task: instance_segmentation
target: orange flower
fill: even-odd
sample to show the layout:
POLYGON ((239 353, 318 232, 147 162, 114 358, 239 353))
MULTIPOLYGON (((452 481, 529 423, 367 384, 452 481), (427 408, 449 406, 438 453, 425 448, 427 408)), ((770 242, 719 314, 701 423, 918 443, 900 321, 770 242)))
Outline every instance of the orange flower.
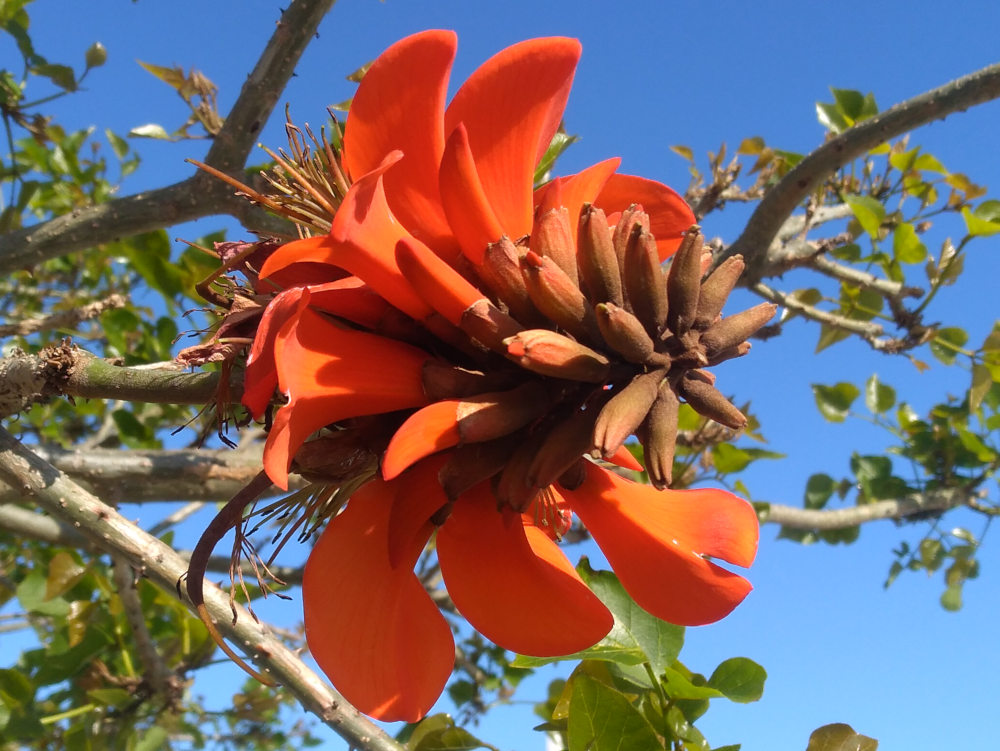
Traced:
POLYGON ((412 571, 434 532, 443 577, 458 611, 480 632, 505 648, 539 657, 568 654, 596 644, 611 628, 613 617, 582 581, 556 544, 576 512, 637 602, 654 615, 679 624, 706 624, 727 615, 751 590, 748 581, 706 560, 706 555, 745 567, 754 559, 758 536, 756 516, 748 503, 720 490, 663 491, 670 480, 678 400, 735 429, 746 420, 717 390, 704 367, 746 353, 745 339, 770 317, 763 308, 719 320, 720 309, 742 268, 729 263, 702 282, 703 252, 691 210, 675 192, 656 182, 615 173, 616 159, 533 189, 535 169, 558 128, 580 52, 578 41, 562 38, 530 40, 502 51, 474 72, 446 107, 447 81, 457 45, 454 33, 432 30, 403 39, 372 63, 353 101, 343 137, 342 164, 351 184, 326 236, 289 243, 269 256, 260 278, 309 278, 293 271, 330 265, 351 273, 347 279, 289 288, 273 298, 256 337, 247 368, 245 404, 259 417, 276 387, 288 400, 278 409, 265 448, 265 469, 274 483, 286 488, 289 469, 307 470, 295 456, 311 434, 325 427, 356 431, 382 454, 381 476, 368 480, 329 524, 309 557, 303 588, 307 638, 318 663, 350 701, 373 717, 414 721, 428 712, 451 672, 454 653, 450 628, 412 571), (644 444, 651 479, 661 490, 631 482, 592 462, 585 454, 641 470, 622 443, 634 432, 644 444), (668 275, 659 264, 676 252, 668 275))

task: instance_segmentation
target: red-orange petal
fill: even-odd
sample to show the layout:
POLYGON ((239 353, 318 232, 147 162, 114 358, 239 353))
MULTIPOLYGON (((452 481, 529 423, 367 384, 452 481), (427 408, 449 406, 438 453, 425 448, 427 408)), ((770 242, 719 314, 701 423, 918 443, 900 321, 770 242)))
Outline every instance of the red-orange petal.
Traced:
POLYGON ((396 262, 400 270, 421 299, 454 326, 461 324, 463 314, 472 304, 485 297, 484 293, 472 285, 458 272, 439 257, 429 248, 413 238, 401 238, 395 248, 396 262))
POLYGON ((540 214, 550 209, 564 207, 568 212, 574 247, 577 239, 580 213, 584 204, 593 203, 620 164, 621 158, 611 158, 591 166, 574 175, 555 178, 535 193, 536 214, 540 214))
POLYGON ((351 187, 334 218, 330 234, 329 261, 347 270, 364 281, 390 303, 411 317, 420 320, 430 314, 431 308, 418 297, 401 272, 396 262, 394 249, 398 239, 411 237, 393 214, 387 203, 382 175, 399 160, 401 154, 397 152, 387 156, 377 169, 359 178, 351 187))
POLYGON ((395 568, 389 562, 386 537, 394 489, 376 479, 355 492, 344 512, 329 522, 306 563, 303 584, 303 602, 307 642, 318 664, 349 702, 366 714, 384 721, 417 721, 430 710, 450 677, 454 662, 454 644, 449 626, 411 569, 423 544, 412 543, 408 560, 395 568))
POLYGON ((385 190, 391 210, 409 231, 426 242, 449 233, 438 195, 438 166, 444 146, 443 122, 448 80, 457 45, 457 37, 453 31, 430 30, 409 36, 392 45, 375 60, 366 73, 352 101, 344 132, 343 162, 350 176, 355 180, 377 168, 386 154, 398 149, 405 155, 398 165, 385 176, 385 190))
POLYGON ((298 315, 288 320, 276 337, 274 350, 280 388, 290 401, 277 412, 265 445, 264 467, 272 481, 281 488, 287 488, 287 472, 294 454, 310 434, 328 424, 352 417, 421 406, 427 402, 422 385, 423 365, 429 356, 423 351, 395 340, 338 326, 306 306, 309 298, 303 297, 298 315))
POLYGON ((390 484, 394 490, 394 499, 388 525, 388 551, 390 563, 393 567, 403 566, 413 569, 414 548, 423 548, 434 528, 430 520, 435 513, 448 504, 448 499, 438 479, 438 475, 448 458, 447 453, 421 461, 412 467, 400 478, 390 484))
POLYGON ((470 149, 467 130, 461 122, 448 138, 442 159, 439 173, 442 204, 453 233, 458 241, 463 254, 476 265, 481 264, 487 245, 498 240, 505 233, 485 193, 470 149))
POLYGON ((499 645, 518 653, 537 656, 552 656, 570 654, 593 645, 607 634, 614 622, 610 613, 581 580, 558 546, 540 528, 523 524, 521 516, 513 512, 499 513, 488 484, 484 483, 463 494, 454 504, 451 514, 437 535, 438 555, 447 588, 459 611, 476 630, 499 645))
POLYGON ((261 318, 247 361, 242 402, 250 411, 254 419, 260 419, 265 409, 270 402, 278 382, 277 370, 274 357, 274 344, 278 333, 290 317, 297 315, 300 308, 300 301, 305 292, 304 288, 293 287, 278 294, 269 302, 261 318))
POLYGON ((412 414, 399 428, 392 437, 383 457, 381 466, 383 478, 388 481, 392 480, 421 459, 459 444, 461 439, 458 427, 458 407, 461 401, 456 399, 439 401, 424 407, 412 414))
POLYGON ((638 461, 626 445, 622 445, 613 455, 606 457, 606 460, 614 464, 623 468, 639 472, 645 471, 643 467, 638 461))
POLYGON ((330 313, 370 329, 375 328, 390 308, 388 302, 372 290, 366 283, 354 276, 350 276, 328 283, 309 287, 310 295, 309 306, 315 309, 330 313))
POLYGON ((456 94, 445 114, 445 133, 450 135, 460 122, 467 128, 469 143, 483 188, 501 225, 508 236, 517 238, 530 232, 533 218, 532 184, 535 165, 549 143, 561 118, 581 49, 578 41, 566 38, 545 38, 526 41, 502 50, 474 72, 456 94))
POLYGON ((636 176, 617 174, 610 177, 594 203, 609 215, 624 210, 633 204, 641 204, 650 219, 650 230, 655 237, 661 261, 673 254, 679 246, 684 232, 695 223, 695 217, 692 210, 678 193, 662 183, 636 176))
MULTIPOLYGON (((329 236, 323 235, 301 239, 284 244, 279 247, 266 259, 261 268, 259 274, 260 279, 272 280, 276 285, 280 285, 280 279, 285 277, 278 274, 298 264, 323 265, 332 264, 333 244, 329 236)), ((317 279, 321 282, 329 281, 326 279, 317 279)))
POLYGON ((650 486, 633 483, 592 464, 587 467, 586 481, 576 491, 558 490, 591 533, 627 591, 641 607, 660 618, 681 625, 700 625, 716 621, 730 613, 753 588, 745 579, 706 560, 702 555, 710 555, 737 565, 748 566, 755 556, 759 533, 756 515, 748 503, 723 490, 658 491, 650 486))

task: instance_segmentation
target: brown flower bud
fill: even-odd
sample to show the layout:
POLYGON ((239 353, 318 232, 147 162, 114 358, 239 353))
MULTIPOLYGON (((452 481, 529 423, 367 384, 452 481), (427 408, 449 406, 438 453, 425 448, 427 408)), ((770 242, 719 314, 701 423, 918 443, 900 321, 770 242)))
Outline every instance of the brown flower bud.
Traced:
POLYGON ((573 282, 575 286, 579 286, 575 245, 567 209, 560 208, 547 210, 535 219, 529 241, 530 249, 538 255, 551 258, 555 263, 573 282))
POLYGON ((667 318, 668 327, 677 337, 683 337, 694 323, 700 294, 701 264, 703 241, 699 228, 695 225, 686 231, 682 242, 671 263, 667 277, 667 288, 670 309, 667 318))
POLYGON ((660 387, 656 398, 646 417, 639 433, 644 449, 645 467, 651 482, 659 490, 665 489, 672 481, 672 466, 675 452, 679 403, 677 396, 667 383, 663 383, 660 387))
POLYGON ((524 328, 519 323, 494 305, 487 298, 481 298, 464 311, 460 323, 461 330, 487 347, 502 354, 506 354, 506 347, 502 341, 516 334, 524 328))
POLYGON ((438 474, 439 481, 448 498, 453 501, 465 492, 481 482, 499 473, 503 468, 511 454, 524 438, 519 434, 512 434, 491 441, 476 443, 471 443, 455 448, 438 474))
POLYGON ((616 255, 620 272, 623 278, 625 274, 626 260, 626 251, 630 237, 636 225, 642 226, 648 232, 650 225, 648 216, 643 210, 641 205, 634 204, 622 212, 613 232, 612 242, 616 255))
POLYGON ((526 251, 513 243, 508 237, 503 236, 500 240, 487 246, 482 264, 477 271, 482 280, 518 321, 527 326, 540 324, 541 317, 530 299, 520 267, 520 259, 526 251))
POLYGON ((750 352, 751 346, 750 342, 741 342, 740 344, 717 352, 707 362, 707 366, 713 366, 730 359, 743 356, 750 352))
POLYGON ((657 337, 667 323, 668 305, 667 291, 654 236, 640 225, 633 229, 628 241, 626 252, 626 263, 623 276, 629 302, 636 317, 640 320, 651 337, 657 337))
POLYGON ((465 369, 440 360, 428 359, 423 365, 421 377, 424 391, 430 401, 465 397, 492 391, 504 390, 512 385, 511 374, 506 374, 501 371, 492 370, 488 373, 465 369))
POLYGON ((659 384, 666 374, 662 369, 635 376, 632 381, 611 398, 601 411, 594 428, 592 454, 596 457, 607 457, 615 453, 643 421, 657 396, 659 384))
POLYGON ((774 315, 778 306, 772 303, 762 303, 754 307, 731 316, 725 317, 710 327, 701 337, 701 343, 706 353, 709 358, 722 351, 736 346, 744 341, 768 322, 774 315))
POLYGON ((737 430, 741 429, 746 425, 747 419, 736 407, 701 375, 696 371, 688 371, 678 385, 679 394, 699 413, 727 427, 737 430))
POLYGON ((596 341, 600 340, 593 309, 580 290, 576 282, 571 279, 549 258, 540 256, 530 250, 520 262, 529 296, 535 305, 543 315, 578 339, 596 341))
POLYGON ((545 436, 536 434, 531 436, 517 447, 508 459, 503 469, 495 481, 494 494, 498 501, 498 508, 507 506, 519 512, 525 511, 540 491, 528 480, 528 471, 545 436))
POLYGON ((559 333, 546 329, 532 329, 523 331, 505 341, 507 356, 522 367, 533 372, 552 377, 591 383, 603 383, 610 372, 610 362, 605 356, 559 333))
POLYGON ((693 327, 700 330, 705 330, 715 323, 721 313, 725 303, 738 281, 746 266, 741 255, 737 255, 726 259, 701 285, 693 327))
POLYGON ((632 314, 622 308, 610 303, 603 303, 596 306, 597 322, 605 342, 629 362, 640 364, 645 363, 654 352, 654 343, 640 321, 632 314))
POLYGON ((486 441, 512 433, 542 415, 549 406, 549 392, 542 383, 536 380, 527 382, 511 390, 477 395, 458 402, 454 413, 461 443, 470 443, 486 441))
POLYGON ((541 489, 554 482, 586 452, 591 448, 591 437, 596 419, 600 411, 599 405, 590 405, 585 409, 577 409, 549 432, 533 460, 528 471, 528 482, 541 489))
POLYGON ((578 237, 578 262, 580 274, 592 302, 610 302, 621 307, 624 302, 620 268, 612 240, 605 213, 601 210, 588 205, 583 208, 580 217, 578 237))

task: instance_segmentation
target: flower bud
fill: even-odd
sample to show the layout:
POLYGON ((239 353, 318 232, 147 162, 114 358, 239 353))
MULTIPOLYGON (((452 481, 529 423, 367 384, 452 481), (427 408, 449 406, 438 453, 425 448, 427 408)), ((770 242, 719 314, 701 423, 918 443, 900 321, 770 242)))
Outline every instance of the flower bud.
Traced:
POLYGON ((572 281, 574 285, 579 286, 575 246, 567 210, 562 208, 548 210, 536 217, 529 241, 531 251, 541 256, 550 258, 572 281))
POLYGON ((667 322, 668 304, 667 291, 654 236, 647 230, 637 225, 629 238, 626 251, 626 263, 623 275, 628 299, 635 316, 640 320, 651 337, 657 337, 667 322))
POLYGON ((667 318, 668 327, 677 337, 683 337, 692 326, 695 320, 700 292, 701 268, 703 242, 699 227, 695 225, 686 231, 680 246, 671 263, 667 277, 667 289, 670 308, 667 318))
POLYGON ((737 430, 741 429, 746 425, 747 419, 730 401, 695 371, 688 371, 678 385, 679 394, 699 413, 727 427, 737 430))
POLYGON ((581 212, 578 234, 578 259, 579 271, 590 298, 595 303, 610 302, 620 307, 624 302, 620 269, 605 214, 602 210, 586 205, 581 212))
POLYGON ((736 346, 744 341, 768 322, 774 316, 777 306, 772 303, 762 303, 754 307, 736 314, 723 318, 708 329, 701 337, 701 343, 709 358, 722 351, 736 346))
POLYGON ((701 330, 705 330, 715 323, 721 313, 725 303, 738 281, 746 266, 741 255, 729 257, 702 283, 701 287, 693 327, 701 330))
POLYGON ((499 473, 503 468, 513 451, 523 440, 519 434, 513 434, 490 441, 477 443, 471 443, 455 448, 438 474, 439 481, 447 497, 453 501, 462 494, 481 482, 499 473))
POLYGON ((483 281, 500 301, 506 305, 512 316, 524 325, 535 325, 541 323, 541 317, 530 299, 520 267, 520 257, 524 255, 525 250, 517 246, 507 237, 503 236, 500 240, 487 246, 482 265, 476 269, 483 281))
POLYGON ((593 308, 583 295, 576 282, 571 279, 549 258, 540 256, 530 250, 520 262, 529 296, 541 313, 579 340, 599 341, 599 333, 594 316, 593 308))
POLYGON ((645 467, 651 482, 657 489, 664 490, 672 482, 672 467, 676 444, 679 401, 673 390, 666 384, 661 384, 657 396, 644 421, 639 433, 644 449, 645 467))
POLYGON ((557 378, 593 383, 603 383, 610 373, 610 361, 599 353, 559 333, 546 329, 532 329, 520 332, 504 341, 508 357, 522 367, 536 373, 557 378))
POLYGON ((490 349, 500 353, 505 353, 506 349, 503 340, 516 334, 524 328, 515 320, 495 306, 487 298, 482 298, 471 305, 463 313, 459 326, 465 333, 477 340, 490 349))
POLYGON ((620 355, 630 362, 638 364, 644 364, 654 352, 654 343, 640 321, 634 315, 612 303, 601 303, 596 308, 597 322, 605 342, 620 355))
POLYGON ((648 231, 650 225, 648 216, 643 210, 641 205, 634 204, 622 212, 613 232, 612 242, 617 258, 620 273, 624 279, 626 263, 626 251, 628 243, 635 226, 639 225, 648 231))
POLYGON ((659 385, 666 374, 662 369, 635 376, 630 383, 613 396, 600 412, 593 433, 592 453, 596 458, 610 456, 618 450, 644 419, 657 396, 659 385))
POLYGON ((591 438, 595 421, 600 410, 598 405, 591 405, 586 409, 577 409, 549 432, 534 458, 528 471, 528 481, 536 487, 543 488, 554 482, 564 473, 586 452, 591 448, 591 438))

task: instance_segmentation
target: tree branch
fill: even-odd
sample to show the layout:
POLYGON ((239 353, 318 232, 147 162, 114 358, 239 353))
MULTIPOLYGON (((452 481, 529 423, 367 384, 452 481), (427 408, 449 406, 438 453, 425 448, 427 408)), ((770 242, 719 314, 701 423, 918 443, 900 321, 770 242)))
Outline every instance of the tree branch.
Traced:
MULTIPOLYGON (((46 260, 116 239, 224 212, 236 217, 246 226, 260 226, 268 215, 245 200, 233 195, 231 188, 203 173, 164 188, 117 199, 87 208, 0 236, 0 275, 35 265, 46 260)), ((283 14, 272 36, 208 152, 204 162, 227 173, 241 170, 258 134, 270 115, 305 48, 335 0, 293 0, 283 14)))
POLYGON ((788 528, 804 530, 834 530, 847 528, 874 521, 885 520, 901 521, 908 518, 929 513, 938 513, 962 506, 971 506, 979 500, 979 492, 964 488, 948 488, 909 496, 904 498, 884 500, 868 504, 840 509, 808 509, 778 504, 768 504, 767 508, 759 513, 762 523, 779 524, 788 528))
MULTIPOLYGON (((190 373, 180 372, 176 364, 155 368, 141 366, 127 367, 114 365, 68 343, 43 349, 37 356, 17 352, 0 360, 0 418, 15 414, 36 403, 42 403, 56 395, 174 404, 209 404, 216 399, 219 383, 219 373, 206 372, 190 373)), ((233 402, 238 401, 242 393, 242 376, 238 373, 231 378, 228 392, 233 402)))
POLYGON ((828 175, 883 142, 947 115, 1000 97, 1000 62, 896 105, 888 110, 845 131, 827 142, 807 156, 781 179, 764 197, 753 213, 740 237, 726 249, 718 261, 740 253, 748 263, 748 279, 758 281, 767 262, 768 250, 782 225, 797 207, 828 175))
MULTIPOLYGON (((127 559, 141 575, 147 576, 164 591, 173 593, 188 564, 170 547, 131 524, 113 509, 72 481, 61 472, 35 455, 4 430, 0 429, 0 478, 25 495, 33 498, 48 513, 79 530, 94 546, 127 559)), ((321 718, 323 722, 355 746, 370 751, 401 751, 401 746, 351 706, 283 644, 264 630, 243 607, 238 607, 238 620, 233 624, 228 597, 219 588, 205 582, 205 600, 211 614, 224 636, 250 649, 254 660, 292 693, 303 706, 321 718)))

